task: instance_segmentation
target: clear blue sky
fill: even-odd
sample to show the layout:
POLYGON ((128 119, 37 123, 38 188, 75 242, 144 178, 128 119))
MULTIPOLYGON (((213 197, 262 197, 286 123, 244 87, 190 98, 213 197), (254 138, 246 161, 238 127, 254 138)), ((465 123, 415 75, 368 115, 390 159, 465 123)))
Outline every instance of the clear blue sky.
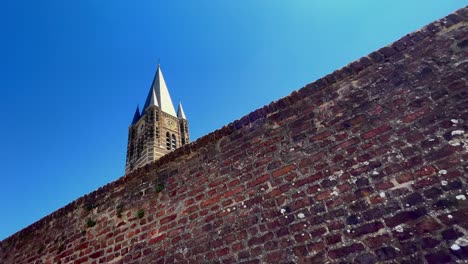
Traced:
POLYGON ((279 0, 227 1, 154 1, 89 0, 71 1, 56 0, 40 1, 8 0, 1 2, 0 79, 1 83, 0 108, 1 131, 0 174, 0 240, 14 233, 83 195, 123 175, 127 140, 127 129, 137 104, 143 105, 159 59, 174 103, 181 99, 190 124, 191 140, 202 136, 331 72, 467 4, 460 0, 371 0, 283 1, 279 0))

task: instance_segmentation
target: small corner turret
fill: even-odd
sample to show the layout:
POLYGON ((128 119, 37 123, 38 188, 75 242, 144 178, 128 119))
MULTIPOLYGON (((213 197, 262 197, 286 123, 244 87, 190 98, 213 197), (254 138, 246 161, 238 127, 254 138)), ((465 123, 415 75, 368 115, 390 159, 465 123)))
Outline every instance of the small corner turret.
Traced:
POLYGON ((188 122, 182 106, 182 103, 179 101, 177 116, 179 120, 180 135, 181 139, 181 144, 183 145, 188 143, 189 141, 188 122))
POLYGON ((138 105, 131 124, 129 128, 127 149, 126 166, 125 172, 126 174, 134 170, 158 159, 168 153, 181 146, 189 143, 189 134, 188 123, 181 103, 179 102, 177 115, 159 64, 158 66, 141 114, 138 105))
POLYGON ((131 124, 132 125, 136 124, 139 120, 141 116, 138 104, 131 124))

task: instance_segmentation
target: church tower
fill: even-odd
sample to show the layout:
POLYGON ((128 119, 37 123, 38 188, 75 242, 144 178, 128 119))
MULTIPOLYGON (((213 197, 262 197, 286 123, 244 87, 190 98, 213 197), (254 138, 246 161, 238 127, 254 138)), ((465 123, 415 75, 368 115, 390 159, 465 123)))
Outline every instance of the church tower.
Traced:
POLYGON ((189 136, 188 123, 181 103, 179 102, 177 114, 176 113, 167 87, 159 63, 150 89, 144 106, 140 113, 138 105, 128 132, 128 141, 125 173, 127 174, 135 169, 154 161, 166 154, 181 146, 189 143, 189 136))

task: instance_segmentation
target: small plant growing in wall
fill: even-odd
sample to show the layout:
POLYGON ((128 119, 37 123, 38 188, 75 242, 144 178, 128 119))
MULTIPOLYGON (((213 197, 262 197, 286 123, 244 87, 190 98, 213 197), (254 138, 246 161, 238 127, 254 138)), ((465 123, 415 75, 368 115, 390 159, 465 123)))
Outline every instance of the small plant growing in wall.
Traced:
POLYGON ((122 215, 123 209, 123 205, 118 205, 116 208, 116 216, 120 218, 122 215))
POLYGON ((97 207, 93 204, 88 204, 86 207, 87 211, 91 211, 95 208, 97 207))
POLYGON ((155 192, 158 193, 162 192, 164 189, 164 184, 160 183, 158 183, 155 187, 155 192))
POLYGON ((41 244, 37 252, 37 254, 40 254, 38 255, 42 254, 42 253, 45 249, 46 248, 44 244, 41 244))
POLYGON ((144 211, 145 210, 141 209, 137 212, 138 219, 139 217, 141 219, 144 215, 144 211))
POLYGON ((63 251, 65 247, 64 246, 63 244, 60 244, 57 250, 58 250, 59 253, 63 251))
POLYGON ((96 221, 91 220, 93 219, 88 219, 87 223, 87 227, 90 228, 95 226, 96 225, 96 221))

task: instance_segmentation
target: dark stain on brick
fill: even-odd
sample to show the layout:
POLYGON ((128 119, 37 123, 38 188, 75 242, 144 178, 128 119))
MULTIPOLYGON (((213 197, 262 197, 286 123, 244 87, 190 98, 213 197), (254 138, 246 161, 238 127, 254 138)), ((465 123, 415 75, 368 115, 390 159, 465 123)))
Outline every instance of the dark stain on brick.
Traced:
POLYGON ((378 259, 378 260, 382 261, 394 259, 395 258, 397 254, 395 249, 392 247, 385 247, 375 250, 375 253, 378 259))
POLYGON ((429 264, 430 263, 449 263, 453 260, 452 259, 448 253, 441 251, 437 252, 428 254, 425 256, 429 264))

